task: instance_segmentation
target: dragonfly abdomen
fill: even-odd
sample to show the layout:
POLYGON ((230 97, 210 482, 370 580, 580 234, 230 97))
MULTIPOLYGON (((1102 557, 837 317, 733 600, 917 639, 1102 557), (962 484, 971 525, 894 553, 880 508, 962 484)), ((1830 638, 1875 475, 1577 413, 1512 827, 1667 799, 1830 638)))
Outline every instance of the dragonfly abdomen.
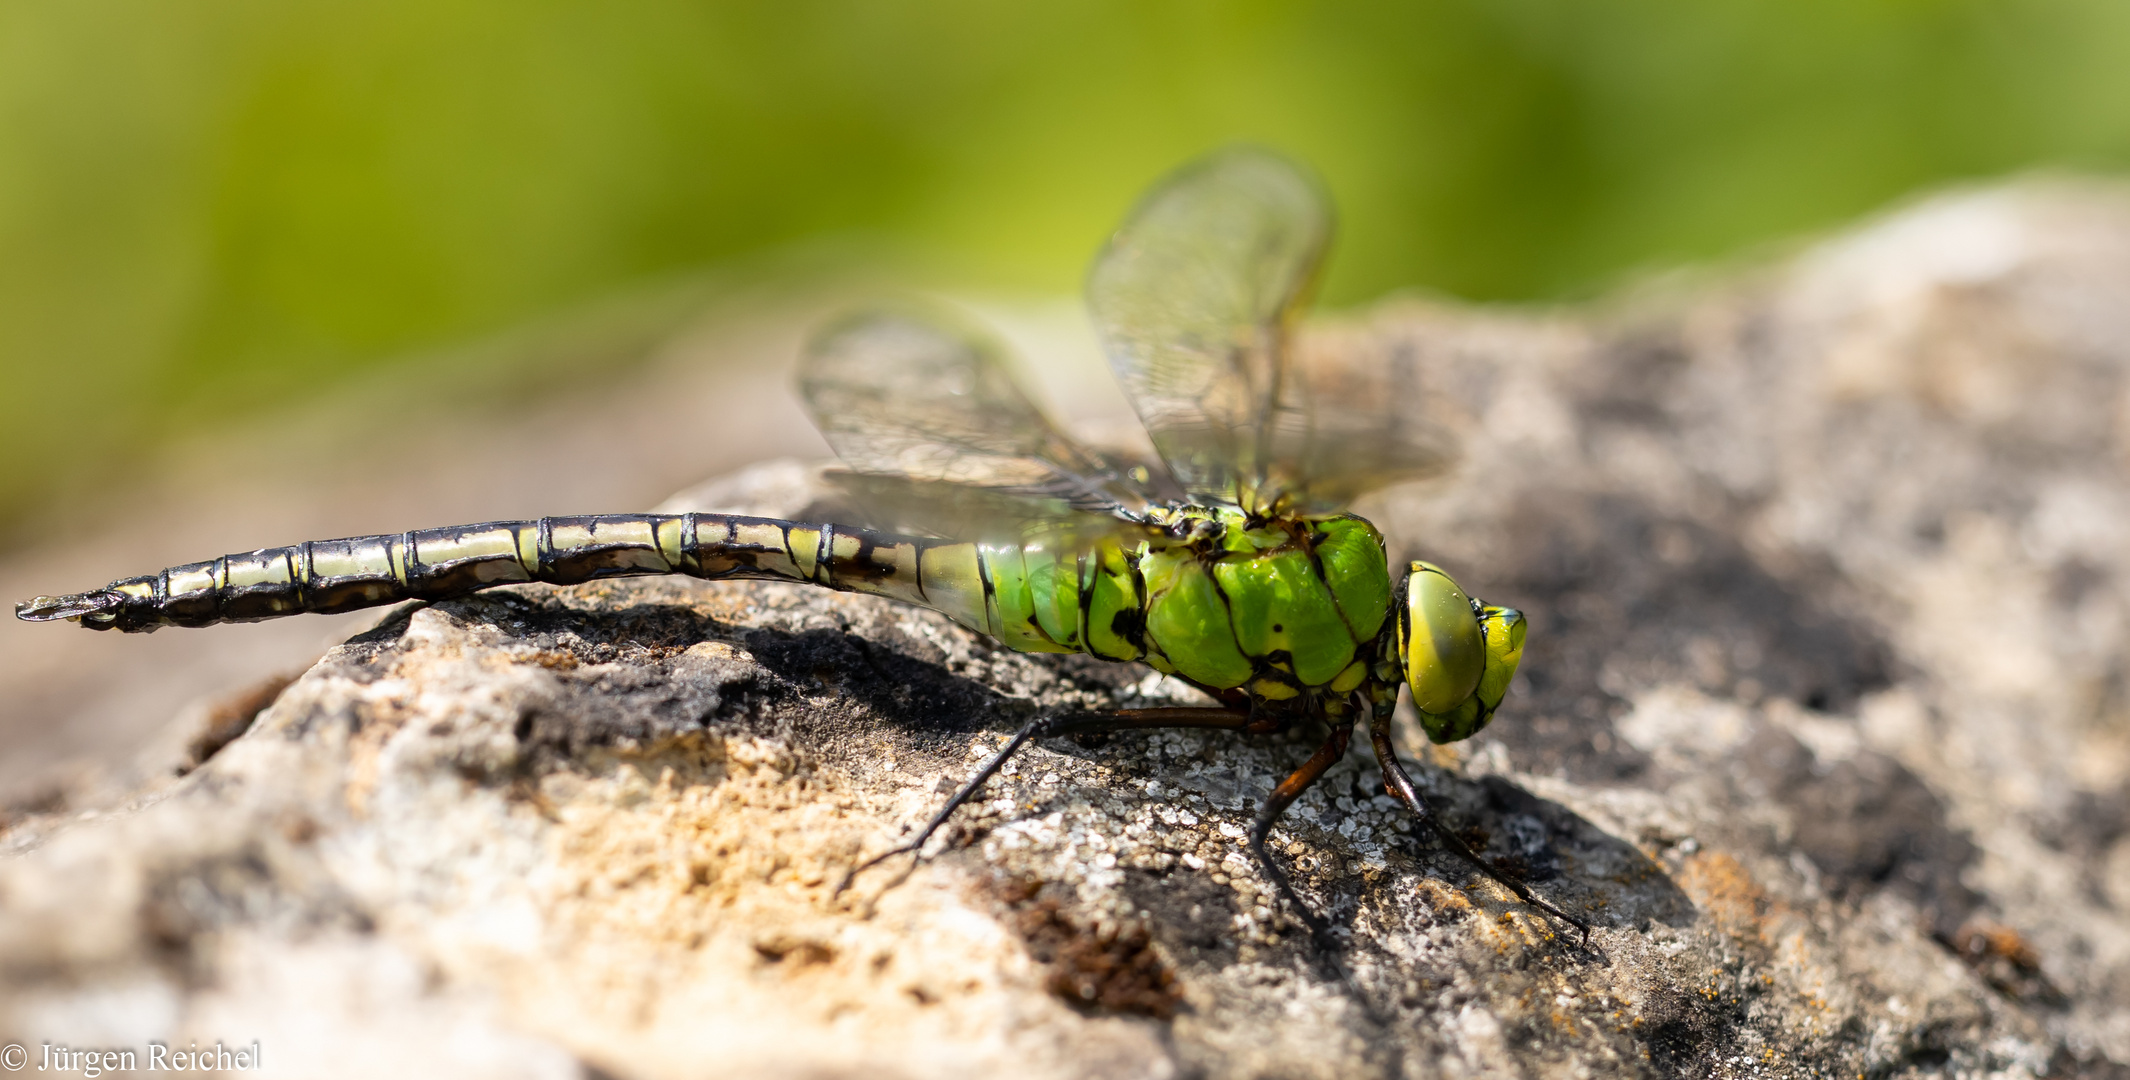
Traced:
POLYGON ((981 543, 892 536, 842 528, 821 549, 831 553, 821 584, 886 597, 937 610, 965 627, 996 638, 1009 647, 1023 652, 1086 652, 1105 659, 1134 660, 1144 657, 1143 634, 1144 589, 1133 557, 1112 540, 1062 551, 1043 544, 981 543))
POLYGON ((142 632, 166 626, 202 626, 309 612, 332 613, 419 599, 445 599, 504 584, 535 582, 569 585, 603 577, 679 573, 708 578, 772 578, 838 585, 822 557, 832 547, 857 547, 834 527, 716 514, 651 515, 640 514, 540 518, 319 541, 233 554, 113 582, 100 590, 58 598, 40 597, 17 607, 18 617, 38 621, 76 618, 90 628, 142 632))
MULTIPOLYGON (((1107 647, 1095 655, 1132 660, 1140 655, 1136 635, 1084 634, 1080 558, 1024 557, 1023 548, 900 536, 832 524, 702 513, 547 517, 319 541, 233 554, 112 582, 103 589, 64 597, 41 597, 18 606, 17 616, 35 621, 74 619, 91 628, 143 632, 167 626, 194 627, 304 613, 333 613, 418 599, 441 600, 504 584, 539 582, 566 585, 607 577, 680 573, 707 579, 779 579, 877 595, 932 608, 1024 651, 1080 651, 1089 639, 1107 647), (1033 614, 1038 594, 1047 607, 1043 620, 1033 614)), ((1136 572, 1112 543, 1094 592, 1110 606, 1139 610, 1136 572)))
POLYGON ((675 557, 686 557, 681 535, 685 516, 617 515, 497 522, 302 543, 229 555, 113 582, 100 591, 59 598, 40 598, 18 607, 18 616, 31 619, 77 618, 91 628, 147 631, 166 626, 200 626, 302 613, 334 613, 414 599, 444 599, 499 585, 536 581, 569 584, 604 576, 675 572, 675 557))

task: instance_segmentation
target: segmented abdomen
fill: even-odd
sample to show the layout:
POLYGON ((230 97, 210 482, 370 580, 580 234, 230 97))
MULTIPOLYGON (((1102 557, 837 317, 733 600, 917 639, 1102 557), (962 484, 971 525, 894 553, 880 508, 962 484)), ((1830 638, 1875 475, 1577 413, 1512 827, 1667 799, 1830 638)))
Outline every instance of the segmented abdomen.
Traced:
POLYGON ((339 612, 415 599, 444 599, 499 585, 535 581, 567 585, 604 577, 677 573, 708 579, 748 578, 781 579, 879 595, 936 609, 962 624, 1024 651, 1086 651, 1112 659, 1138 659, 1144 594, 1133 561, 1113 541, 1060 556, 1037 545, 988 545, 898 536, 842 526, 715 514, 550 517, 322 541, 231 555, 113 582, 101 592, 122 598, 117 606, 82 617, 88 627, 129 631, 254 620, 306 612, 339 612))

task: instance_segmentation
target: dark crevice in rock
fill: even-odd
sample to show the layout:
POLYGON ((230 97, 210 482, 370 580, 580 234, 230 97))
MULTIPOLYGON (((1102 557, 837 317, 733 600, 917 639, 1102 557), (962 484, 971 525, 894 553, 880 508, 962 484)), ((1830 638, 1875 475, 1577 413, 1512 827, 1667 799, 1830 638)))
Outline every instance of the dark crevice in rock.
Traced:
POLYGON ((187 743, 185 755, 177 768, 181 775, 196 769, 250 729, 257 716, 272 704, 286 687, 302 673, 293 671, 270 677, 212 702, 207 709, 194 736, 187 743))

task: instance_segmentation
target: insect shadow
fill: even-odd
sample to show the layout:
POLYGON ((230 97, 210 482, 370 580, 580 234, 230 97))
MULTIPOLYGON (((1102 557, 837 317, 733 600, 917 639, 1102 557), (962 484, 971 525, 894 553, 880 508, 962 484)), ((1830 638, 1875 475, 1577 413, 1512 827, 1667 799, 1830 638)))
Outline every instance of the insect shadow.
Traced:
MULTIPOLYGON (((1542 798, 1497 775, 1469 778, 1436 767, 1421 767, 1422 781, 1457 831, 1498 872, 1552 891, 1599 928, 1646 928, 1653 922, 1682 926, 1696 918, 1693 905, 1657 861, 1559 802, 1542 798)), ((839 630, 749 631, 744 639, 758 662, 788 685, 831 688, 858 707, 833 725, 884 723, 906 734, 939 760, 942 777, 959 781, 968 764, 945 746, 951 734, 1012 731, 1038 712, 1035 706, 888 644, 839 630)), ((1232 935, 1193 935, 1189 930, 1215 893, 1226 898, 1231 890, 1178 888, 1175 869, 1129 875, 1127 890, 1158 926, 1173 928, 1174 938, 1163 943, 1190 955, 1232 960, 1239 943, 1232 935)), ((1395 888, 1416 888, 1420 874, 1463 891, 1476 908, 1492 913, 1525 907, 1463 863, 1424 831, 1395 834, 1385 846, 1400 873, 1395 888)), ((1247 813, 1256 809, 1283 771, 1256 772, 1240 759, 1233 769, 1203 771, 1196 777, 1215 804, 1247 813)), ((1284 829, 1300 838, 1312 862, 1330 870, 1347 858, 1337 809, 1320 810, 1313 817, 1298 805, 1284 819, 1284 829)), ((1049 749, 1075 757, 1114 764, 1147 754, 1158 734, 1119 732, 1047 739, 1049 749)), ((1332 924, 1350 927, 1364 908, 1375 904, 1361 874, 1340 871, 1308 874, 1332 924)), ((1345 794, 1365 803, 1382 792, 1380 775, 1371 764, 1344 773, 1345 794)), ((1207 732, 1200 739, 1263 742, 1267 737, 1305 757, 1316 732, 1265 737, 1207 732)), ((1064 660, 1069 677, 1114 678, 1119 689, 1135 669, 1064 660)), ((1282 857, 1290 868, 1302 857, 1282 857)))
POLYGON ((954 673, 943 665, 855 633, 834 629, 815 629, 796 632, 756 628, 737 635, 759 665, 793 691, 830 691, 855 708, 834 708, 820 721, 842 730, 869 716, 913 740, 927 756, 947 756, 947 737, 1022 723, 1037 712, 1034 703, 1008 696, 975 679, 954 673))
MULTIPOLYGON (((874 754, 883 732, 903 742, 902 751, 957 783, 969 769, 960 747, 970 733, 1011 731, 1042 710, 920 654, 935 647, 886 625, 859 632, 840 628, 788 629, 739 627, 652 594, 596 618, 543 598, 496 592, 435 605, 455 618, 501 631, 520 643, 568 652, 587 665, 627 664, 648 669, 641 680, 620 680, 589 669, 567 673, 572 690, 545 708, 578 715, 546 717, 543 734, 567 733, 554 751, 603 742, 602 734, 650 736, 649 728, 723 724, 768 725, 829 755, 874 754), (717 639, 742 645, 749 657, 709 671, 676 665, 672 658, 692 645, 717 639)), ((1537 796, 1500 775, 1473 777, 1407 762, 1448 825, 1497 872, 1543 890, 1602 929, 1691 923, 1695 909, 1658 862, 1560 803, 1537 796)), ((1324 918, 1351 930, 1363 910, 1380 909, 1432 879, 1457 891, 1468 903, 1426 916, 1460 918, 1469 909, 1495 915, 1524 908, 1423 831, 1384 833, 1383 846, 1393 874, 1387 881, 1348 866, 1356 851, 1341 832, 1343 798, 1365 805, 1382 792, 1380 773, 1357 753, 1327 779, 1326 798, 1291 807, 1281 826, 1304 848, 1277 856, 1290 873, 1300 869, 1324 918)), ((1181 955, 1232 960, 1239 943, 1229 935, 1192 936, 1190 908, 1234 903, 1231 889, 1191 884, 1214 872, 1173 867, 1162 873, 1128 875, 1126 890, 1154 919, 1155 935, 1181 955)), ((1248 813, 1259 805, 1282 773, 1254 755, 1193 774, 1203 796, 1225 809, 1248 813)), ((1149 757, 1156 734, 1120 732, 1047 739, 1044 746, 1069 756, 1115 764, 1149 757)), ((1037 659, 1083 690, 1115 693, 1131 682, 1139 669, 1068 656, 1037 659)), ((1305 754, 1316 732, 1298 731, 1276 737, 1204 732, 1211 754, 1228 739, 1305 754)), ((385 648, 404 633, 409 608, 349 644, 385 648)))
MULTIPOLYGON (((1647 930, 1654 924, 1689 926, 1700 915, 1660 862, 1561 803, 1535 794, 1496 774, 1474 777, 1406 761, 1454 832, 1499 874, 1525 883, 1601 929, 1647 930)), ((1554 928, 1541 915, 1472 868, 1425 830, 1384 829, 1383 824, 1402 821, 1402 809, 1379 816, 1371 833, 1349 834, 1341 827, 1353 813, 1342 806, 1364 806, 1383 793, 1380 771, 1357 754, 1325 780, 1324 802, 1308 801, 1289 809, 1281 827, 1295 841, 1284 861, 1306 885, 1306 896, 1328 923, 1352 934, 1364 923, 1392 926, 1519 913, 1543 932, 1554 928), (1367 872, 1374 844, 1389 874, 1367 872), (1444 886, 1459 899, 1443 905, 1444 886)), ((1167 931, 1156 934, 1170 949, 1219 965, 1235 961, 1241 942, 1224 928, 1240 907, 1227 888, 1177 881, 1181 868, 1127 877, 1126 892, 1167 931), (1201 916, 1212 903, 1222 916, 1208 921, 1201 916)), ((1214 783, 1203 793, 1221 804, 1254 808, 1277 778, 1267 774, 1214 783)), ((1134 753, 1147 737, 1122 732, 1091 748, 1063 745, 1060 750, 1097 761, 1134 753)), ((1573 935, 1553 939, 1572 954, 1595 960, 1603 954, 1575 946, 1573 935)), ((1282 738, 1303 754, 1309 733, 1282 738)))

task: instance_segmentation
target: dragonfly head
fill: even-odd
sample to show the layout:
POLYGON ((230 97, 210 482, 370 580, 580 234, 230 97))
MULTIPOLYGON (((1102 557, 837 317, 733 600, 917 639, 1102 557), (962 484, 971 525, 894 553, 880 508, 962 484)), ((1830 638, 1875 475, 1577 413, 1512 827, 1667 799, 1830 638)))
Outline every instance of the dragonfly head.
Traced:
POLYGON ((1413 561, 1398 589, 1402 600, 1395 623, 1395 652, 1428 737, 1438 744, 1467 739, 1486 725, 1503 700, 1520 660, 1527 626, 1523 615, 1515 609, 1484 605, 1470 598, 1445 571, 1432 563, 1413 561))

